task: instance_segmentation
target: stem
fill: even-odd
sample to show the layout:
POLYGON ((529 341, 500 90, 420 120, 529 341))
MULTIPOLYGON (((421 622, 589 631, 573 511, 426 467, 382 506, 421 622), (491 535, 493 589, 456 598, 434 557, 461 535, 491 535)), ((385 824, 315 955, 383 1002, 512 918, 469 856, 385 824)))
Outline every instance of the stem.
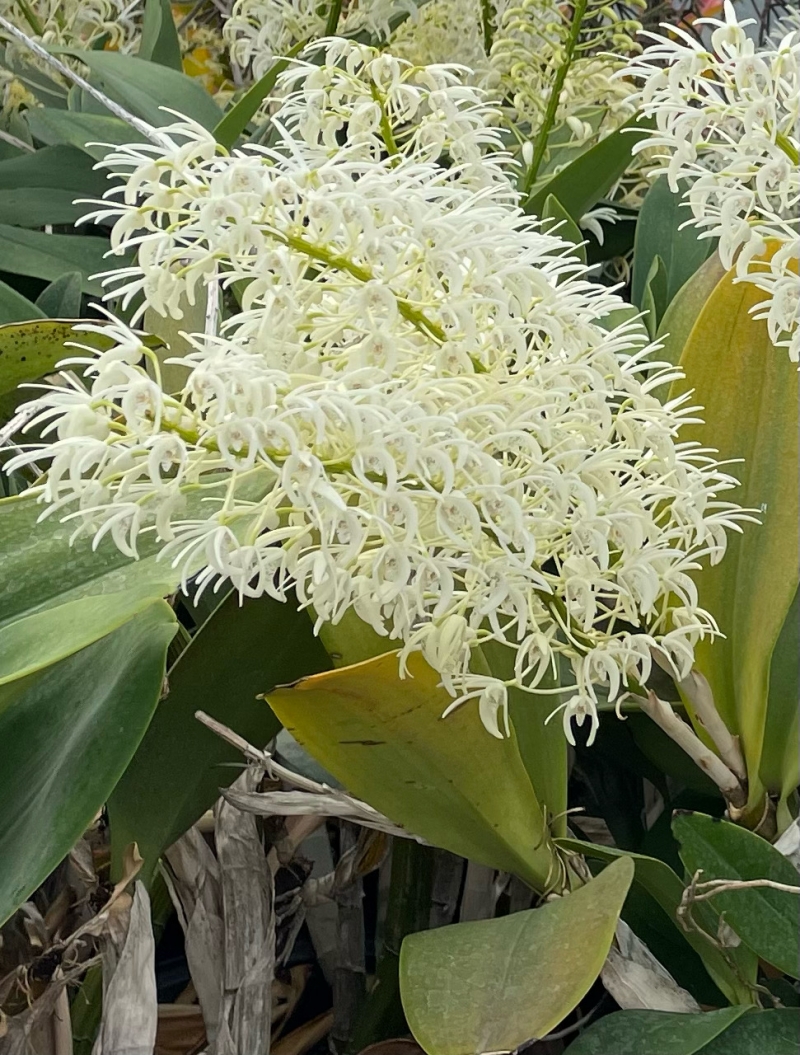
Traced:
POLYGON ((746 765, 739 743, 739 739, 731 734, 716 708, 709 683, 699 671, 693 669, 686 679, 676 680, 677 686, 691 704, 697 720, 706 731, 717 748, 723 761, 744 786, 747 777, 746 765))
POLYGON ((17 4, 26 20, 34 33, 40 37, 44 35, 44 27, 38 17, 33 10, 27 0, 17 0, 17 4))
POLYGON ((342 8, 342 0, 332 0, 331 5, 328 12, 325 29, 324 36, 335 36, 342 8))
POLYGON ((689 725, 680 718, 669 704, 659 699, 651 690, 646 697, 636 697, 636 701, 644 712, 672 739, 678 744, 713 781, 719 788, 729 805, 735 810, 740 811, 746 804, 746 796, 743 788, 736 776, 720 758, 705 746, 689 725))
MULTIPOLYGON (((326 248, 315 245, 300 235, 285 234, 276 230, 271 230, 270 234, 283 243, 330 267, 346 272, 364 283, 374 280, 374 275, 367 269, 346 257, 332 253, 326 248)), ((446 339, 445 333, 440 326, 431 320, 421 311, 402 298, 397 298, 398 312, 421 332, 443 343, 446 339)))
POLYGON ((493 20, 494 16, 494 12, 491 0, 481 0, 480 6, 484 48, 488 58, 493 43, 494 29, 493 20))
POLYGON ((399 157, 399 150, 393 134, 393 130, 384 106, 385 99, 374 82, 371 82, 370 89, 372 97, 379 107, 381 112, 380 125, 381 134, 388 152, 391 157, 399 157))
POLYGON ((564 59, 556 74, 542 124, 535 143, 534 153, 523 183, 522 190, 524 196, 528 196, 534 183, 546 151, 548 138, 554 123, 561 92, 572 62, 581 29, 582 22, 586 12, 588 0, 576 0, 570 32, 565 47, 564 59))
POLYGON ((779 146, 791 161, 793 165, 797 166, 800 162, 800 153, 793 145, 787 136, 782 133, 776 133, 775 137, 776 145, 779 146))

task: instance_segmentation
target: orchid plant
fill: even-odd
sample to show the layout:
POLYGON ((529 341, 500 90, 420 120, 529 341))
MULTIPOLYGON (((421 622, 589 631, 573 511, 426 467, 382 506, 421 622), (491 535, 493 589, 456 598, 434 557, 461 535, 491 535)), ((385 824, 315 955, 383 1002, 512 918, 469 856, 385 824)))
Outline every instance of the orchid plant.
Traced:
MULTIPOLYGON (((59 730, 58 705, 82 728, 88 706, 75 686, 125 659, 127 693, 100 674, 91 723, 110 755, 58 823, 47 787, 19 805, 56 833, 41 846, 24 840, 19 823, 0 830, 0 918, 18 909, 107 802, 115 880, 131 842, 145 855, 144 888, 176 864, 167 852, 214 802, 231 745, 285 790, 230 792, 235 808, 259 814, 292 810, 325 812, 392 836, 398 863, 407 837, 470 859, 526 884, 526 911, 486 922, 488 960, 526 946, 514 971, 537 998, 483 980, 467 922, 409 937, 381 961, 415 1038, 427 1055, 470 1055, 511 1050, 565 1022, 576 1055, 623 1050, 631 1029, 630 963, 655 963, 670 997, 644 997, 645 1014, 681 1011, 688 1052, 704 1051, 709 1005, 732 1032, 745 1009, 758 1008, 760 1054, 778 1033, 762 963, 796 980, 783 932, 768 941, 758 925, 758 882, 784 928, 797 912, 792 867, 770 843, 796 830, 798 771, 784 747, 796 726, 797 677, 789 662, 799 580, 788 490, 797 462, 800 28, 790 19, 759 45, 729 0, 722 15, 640 33, 645 4, 380 0, 245 0, 173 11, 164 0, 98 2, 88 5, 0 4, 0 33, 6 41, 0 179, 35 179, 69 161, 85 173, 86 193, 34 203, 30 227, 0 215, 0 387, 10 569, 15 586, 0 613, 0 743, 35 744, 25 725, 52 707, 52 755, 74 769, 78 750, 59 730), (684 877, 672 848, 656 858, 611 828, 603 846, 583 837, 577 791, 613 736, 622 736, 664 808, 699 781, 723 825, 676 819, 684 877), (673 923, 693 968, 674 979, 620 918, 633 877, 673 923), (311 781, 261 750, 279 722, 343 787, 311 781), (590 1028, 575 1008, 599 978, 622 1010, 590 1028), (200 39, 213 55, 215 97, 188 75, 200 39), (180 687, 213 654, 202 702, 180 687), (234 636, 247 655, 235 668, 210 642, 234 636), (731 911, 731 882, 745 884, 751 908, 731 911), (77 268, 63 276, 46 255, 54 247, 77 268), (198 744, 169 763, 164 744, 198 744), (537 981, 535 949, 554 983, 537 981), (53 553, 68 571, 59 587, 53 553), (586 861, 608 866, 594 879, 586 861)), ((373 992, 340 1038, 343 1052, 377 1039, 373 992)), ((251 1036, 220 1002, 202 1006, 208 1035, 251 1036)), ((0 789, 32 761, 4 761, 0 789)))

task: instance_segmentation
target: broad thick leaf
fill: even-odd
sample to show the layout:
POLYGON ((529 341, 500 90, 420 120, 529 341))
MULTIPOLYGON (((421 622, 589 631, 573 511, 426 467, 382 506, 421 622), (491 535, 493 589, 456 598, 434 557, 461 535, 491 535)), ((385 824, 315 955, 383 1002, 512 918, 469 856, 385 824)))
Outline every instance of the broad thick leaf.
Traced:
POLYGON ((172 14, 170 0, 145 0, 139 55, 143 59, 166 66, 178 71, 182 71, 181 48, 172 14))
MULTIPOLYGON (((70 49, 69 53, 77 57, 88 66, 108 96, 141 118, 158 127, 175 122, 174 113, 167 113, 165 108, 191 118, 209 130, 215 129, 222 116, 219 108, 197 79, 191 78, 178 71, 134 56, 108 51, 99 52, 70 49)), ((131 131, 128 142, 138 140, 140 133, 131 131)))
POLYGON ((542 215, 544 229, 575 245, 575 254, 586 264, 586 252, 585 239, 574 218, 570 215, 553 194, 549 194, 545 200, 542 215))
POLYGON ((0 191, 9 192, 22 188, 33 189, 60 189, 65 192, 74 192, 73 197, 99 195, 107 188, 107 181, 102 173, 94 171, 92 159, 82 150, 70 145, 46 146, 33 153, 27 153, 20 157, 0 162, 0 191))
POLYGON ((569 895, 532 910, 490 920, 459 924, 407 936, 401 949, 400 970, 402 1004, 413 1036, 429 1055, 465 1055, 513 1050, 531 1038, 544 1036, 576 1006, 597 978, 610 948, 617 922, 633 875, 633 864, 624 858, 610 865, 596 878, 569 895))
MULTIPOLYGON (((43 317, 43 312, 33 303, 6 283, 0 280, 0 327, 8 323, 43 317)), ((3 385, 2 378, 4 374, 5 365, 2 360, 3 350, 2 342, 0 345, 0 389, 3 385)))
POLYGON ((649 134, 636 116, 584 153, 537 189, 526 208, 528 212, 541 215, 547 197, 552 194, 570 215, 579 221, 590 208, 603 198, 630 163, 634 146, 649 134))
POLYGON ((464 705, 444 720, 440 716, 451 699, 438 685, 438 677, 417 653, 411 656, 411 677, 399 679, 397 653, 391 653, 342 669, 308 678, 291 687, 268 693, 270 705, 286 727, 306 749, 348 789, 415 834, 454 853, 518 875, 541 890, 552 876, 553 852, 546 838, 543 814, 521 760, 515 736, 499 741, 484 729, 473 706, 464 705))
POLYGON ((167 604, 160 601, 109 636, 45 670, 0 689, 4 707, 0 712, 0 797, 4 805, 0 820, 0 923, 6 920, 66 855, 99 810, 130 759, 150 719, 160 691, 167 645, 175 629, 174 615, 167 604))
MULTIPOLYGON (((736 971, 720 952, 696 932, 684 930, 676 916, 684 891, 684 884, 678 875, 663 861, 640 854, 631 853, 574 839, 561 839, 557 844, 563 849, 584 854, 588 858, 610 863, 622 857, 628 857, 634 864, 636 881, 656 902, 676 929, 701 958, 709 974, 724 995, 732 1002, 743 1004, 752 1003, 752 991, 741 979, 755 982, 757 970, 756 958, 747 950, 728 950, 728 957, 734 961, 736 971)), ((714 931, 717 919, 709 910, 698 912, 698 920, 714 931)))
MULTIPOLYGON (((33 153, 0 162, 0 223, 21 227, 41 227, 47 224, 73 224, 89 210, 86 205, 74 204, 76 198, 99 197, 107 186, 107 181, 101 173, 93 171, 91 157, 74 146, 60 145, 46 147, 33 153)), ((10 265, 2 261, 3 270, 17 271, 12 258, 10 265)))
POLYGON ((48 285, 37 298, 36 303, 37 307, 51 319, 79 319, 81 308, 81 276, 79 272, 71 272, 63 275, 58 279, 48 285))
MULTIPOLYGON (((568 799, 567 792, 569 763, 567 742, 560 721, 547 721, 555 706, 555 696, 544 693, 529 693, 510 687, 509 692, 509 716, 516 736, 519 752, 539 803, 547 818, 551 834, 558 836, 566 835, 568 799)), ((513 651, 490 640, 479 649, 488 672, 505 682, 513 677, 513 651)), ((555 679, 550 675, 540 684, 542 689, 555 686, 555 679)))
MULTIPOLYGON (((569 1048, 570 1055, 693 1055, 706 1050, 706 1045, 723 1033, 727 1039, 727 1030, 748 1010, 743 1007, 733 1007, 704 1013, 676 1013, 645 1010, 620 1011, 605 1017, 585 1031, 569 1048)), ((762 1048, 757 1055, 773 1054, 772 1049, 762 1048)))
MULTIPOLYGON (((80 538, 70 547, 69 540, 74 528, 71 523, 61 524, 53 518, 37 523, 43 507, 30 497, 24 495, 0 501, 0 536, 3 542, 4 573, 5 579, 0 596, 0 626, 33 613, 83 597, 124 591, 134 585, 152 584, 155 590, 168 583, 165 593, 176 590, 180 582, 180 571, 171 568, 168 562, 156 560, 158 544, 151 533, 142 534, 138 541, 139 561, 132 560, 120 553, 106 536, 94 551, 90 539, 80 538)), ((246 501, 258 501, 269 488, 269 475, 256 474, 237 491, 237 496, 246 501)), ((187 497, 185 511, 190 518, 209 508, 203 499, 195 495, 187 497)), ((217 494, 221 499, 226 493, 228 477, 222 473, 217 494)), ((209 488, 204 497, 211 497, 217 489, 209 488)))
POLYGON ((741 1017, 726 1031, 701 1050, 700 1055, 797 1055, 800 1050, 800 1009, 784 1008, 749 1013, 741 1017))
POLYGON ((118 118, 105 114, 85 113, 42 107, 36 107, 25 111, 25 117, 33 137, 45 144, 69 144, 82 150, 98 161, 108 153, 107 147, 98 144, 120 145, 131 141, 133 134, 130 126, 118 118))
POLYGON ((139 748, 109 801, 113 857, 117 862, 128 843, 135 840, 145 861, 145 875, 152 875, 160 854, 203 814, 239 773, 243 757, 193 717, 198 708, 206 711, 258 746, 264 746, 281 728, 274 714, 259 695, 266 688, 327 668, 330 663, 306 613, 266 597, 241 601, 232 593, 205 622, 168 674, 168 689, 139 748))
POLYGON ((75 192, 49 188, 22 188, 0 191, 0 223, 26 228, 39 228, 45 225, 73 225, 87 212, 87 206, 74 204, 75 192))
POLYGON ((692 329, 700 313, 717 285, 726 272, 716 252, 706 260, 677 293, 670 303, 659 324, 656 337, 664 346, 658 353, 659 360, 666 360, 674 365, 678 363, 692 329))
POLYGON ((109 263, 104 259, 110 243, 104 238, 82 235, 51 234, 19 228, 5 224, 0 224, 0 269, 17 274, 52 281, 67 272, 79 271, 81 275, 82 291, 95 295, 102 293, 102 285, 95 279, 89 277, 109 268, 109 263))
POLYGON ((640 212, 635 234, 631 301, 637 306, 645 308, 644 297, 648 277, 654 258, 660 257, 664 267, 665 289, 665 308, 714 250, 714 239, 699 238, 697 230, 691 226, 680 229, 682 223, 692 218, 690 210, 681 204, 683 194, 671 192, 666 175, 661 175, 645 195, 640 212))
POLYGON ((261 104, 273 89, 281 73, 288 68, 291 58, 301 50, 305 42, 300 42, 288 50, 287 57, 278 59, 270 68, 237 102, 230 107, 214 129, 215 139, 223 146, 230 149, 247 126, 261 104))
MULTIPOLYGON (((767 879, 794 886, 798 886, 798 874, 793 865, 764 839, 738 825, 702 814, 679 812, 673 818, 673 831, 680 844, 681 858, 690 876, 702 868, 701 881, 722 879, 735 880, 767 879)), ((712 903, 742 940, 759 956, 794 978, 800 977, 800 950, 798 946, 798 927, 800 923, 800 895, 766 888, 755 887, 716 895, 712 903)))
POLYGON ((132 581, 126 589, 115 593, 93 594, 51 607, 0 626, 0 686, 27 676, 68 656, 105 636, 151 605, 167 593, 174 581, 174 575, 167 565, 158 565, 161 578, 144 575, 137 581, 138 566, 134 565, 129 576, 132 581))
MULTIPOLYGON (((705 423, 685 427, 680 438, 718 449, 723 460, 744 459, 727 469, 742 482, 732 497, 745 507, 760 510, 761 526, 747 524, 742 535, 730 534, 727 554, 719 564, 695 573, 700 603, 715 618, 726 638, 700 641, 695 648, 696 665, 709 681, 717 707, 731 731, 740 735, 747 765, 750 792, 749 811, 756 823, 761 814, 764 787, 759 778, 762 755, 783 755, 790 730, 772 727, 769 741, 765 741, 771 657, 798 588, 798 371, 784 350, 772 348, 764 320, 754 320, 749 312, 764 294, 749 283, 735 283, 735 272, 729 272, 717 285, 698 317, 679 362, 687 377, 672 384, 671 397, 693 390, 692 401, 702 406, 705 423)), ((780 793, 782 780, 767 790, 780 793)))

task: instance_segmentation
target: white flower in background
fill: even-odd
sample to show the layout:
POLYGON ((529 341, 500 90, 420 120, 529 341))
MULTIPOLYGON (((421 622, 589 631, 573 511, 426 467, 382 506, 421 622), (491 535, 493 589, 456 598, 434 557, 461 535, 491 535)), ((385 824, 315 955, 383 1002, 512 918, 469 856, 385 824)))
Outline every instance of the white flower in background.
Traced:
POLYGON ((655 128, 644 145, 657 148, 674 191, 683 178, 691 183, 686 198, 694 223, 706 237, 719 237, 719 254, 726 268, 735 265, 740 278, 754 283, 767 294, 756 315, 766 318, 773 344, 788 348, 792 361, 800 359, 798 254, 800 250, 800 170, 797 163, 800 156, 800 30, 796 29, 763 48, 757 48, 744 31, 750 20, 739 23, 730 0, 725 5, 725 20, 699 19, 695 24, 713 27, 709 49, 679 28, 669 27, 672 38, 660 37, 627 67, 627 74, 643 82, 639 98, 644 115, 655 118, 655 128), (769 261, 760 259, 772 241, 778 247, 769 261))
POLYGON ((192 335, 182 390, 164 391, 156 358, 122 322, 105 329, 114 345, 67 362, 86 377, 45 390, 34 404, 43 439, 9 461, 8 468, 49 460, 40 498, 77 528, 135 554, 141 532, 155 532, 165 555, 201 588, 230 581, 241 594, 284 599, 291 588, 322 625, 352 611, 399 647, 401 669, 416 650, 433 665, 456 703, 475 698, 486 727, 497 736, 506 729, 507 687, 535 688, 557 664, 574 671, 561 710, 569 739, 573 720, 596 727, 598 693, 616 699, 630 681, 647 679, 654 649, 687 673, 697 638, 716 631, 687 574, 703 559, 719 560, 742 512, 722 498, 735 483, 707 452, 679 439, 679 428, 694 410, 654 395, 676 372, 649 359, 636 322, 607 331, 597 322, 622 304, 612 292, 590 282, 571 248, 521 213, 500 154, 486 160, 484 181, 466 148, 463 162, 451 163, 454 128, 469 114, 467 141, 494 144, 483 99, 441 67, 419 70, 365 47, 333 40, 321 66, 299 66, 286 76, 289 99, 273 120, 277 146, 224 152, 200 126, 183 120, 164 130, 169 146, 134 145, 115 148, 103 164, 127 180, 101 209, 114 222, 113 245, 139 257, 107 280, 123 304, 144 293, 145 304, 174 317, 209 284, 241 300, 218 331, 192 335), (509 680, 486 676, 473 651, 489 639, 509 648, 509 680), (334 150, 329 133, 338 121, 347 138, 334 150))
MULTIPOLYGON (((20 30, 45 44, 89 49, 105 39, 109 46, 121 51, 130 51, 140 38, 140 21, 142 0, 29 0, 29 19, 17 1, 0 0, 0 14, 20 30), (34 24, 40 29, 41 33, 34 31, 34 24)), ((8 64, 21 68, 31 65, 50 73, 39 59, 32 60, 29 52, 0 28, 0 40, 4 46, 5 61, 0 70, 0 95, 2 99, 1 113, 15 112, 23 104, 28 107, 38 105, 38 101, 8 64)), ((73 65, 81 65, 74 59, 68 56, 66 60, 73 65)))
MULTIPOLYGON (((295 45, 324 36, 333 0, 239 0, 235 0, 230 15, 225 21, 223 35, 229 47, 231 58, 241 66, 251 68, 256 80, 266 73, 276 59, 284 55, 295 45)), ((413 0, 346 0, 341 4, 337 25, 328 28, 344 35, 366 30, 377 39, 385 39, 390 35, 392 21, 402 14, 416 16, 417 5, 413 0)))
MULTIPOLYGON (((564 64, 573 27, 574 9, 551 0, 513 0, 498 5, 497 24, 490 56, 492 70, 511 99, 516 120, 529 124, 534 135, 542 122, 558 69, 564 64)), ((575 143, 592 139, 601 127, 605 135, 626 121, 636 111, 629 98, 629 90, 615 79, 614 74, 624 63, 620 56, 633 54, 639 50, 634 38, 641 27, 635 20, 622 18, 613 7, 591 1, 581 25, 571 64, 560 95, 555 124, 567 126, 575 143)), ((645 8, 643 2, 636 0, 628 6, 632 10, 645 8)))

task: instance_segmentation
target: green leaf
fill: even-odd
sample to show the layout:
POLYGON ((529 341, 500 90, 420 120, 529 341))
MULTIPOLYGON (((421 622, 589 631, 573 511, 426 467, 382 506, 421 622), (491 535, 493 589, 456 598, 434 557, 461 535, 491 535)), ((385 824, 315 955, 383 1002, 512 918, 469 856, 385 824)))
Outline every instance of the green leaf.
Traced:
POLYGON ((797 658, 800 653, 800 591, 795 596, 773 652, 770 669, 768 702, 764 725, 764 744, 759 775, 765 787, 782 789, 778 807, 778 827, 782 832, 793 819, 786 802, 800 781, 800 758, 797 750, 798 734, 798 708, 800 669, 797 658))
POLYGON ((0 264, 4 270, 17 274, 52 281, 67 272, 80 271, 82 291, 95 295, 101 294, 103 289, 99 281, 90 279, 93 275, 110 268, 104 256, 109 247, 108 239, 92 236, 53 234, 23 229, 0 223, 0 264))
POLYGON ((165 562, 157 562, 155 556, 147 553, 145 539, 140 549, 142 559, 134 561, 124 556, 106 539, 93 551, 90 539, 81 539, 72 546, 68 543, 75 526, 60 523, 53 518, 37 523, 43 507, 34 500, 24 495, 0 501, 0 536, 3 540, 5 586, 0 594, 0 628, 36 613, 94 595, 116 595, 135 587, 152 588, 156 598, 176 589, 180 576, 165 562))
MULTIPOLYGON (((704 1013, 676 1013, 645 1010, 629 1010, 616 1012, 605 1017, 585 1031, 569 1048, 570 1055, 661 1055, 692 1055, 707 1050, 705 1046, 722 1033, 727 1039, 729 1027, 744 1015, 748 1009, 741 1007, 733 1007, 704 1013)), ((767 1049, 762 1048, 759 1055, 766 1055, 767 1049)))
POLYGON ((692 217, 689 209, 681 206, 683 192, 673 193, 670 189, 667 177, 662 175, 654 183, 644 198, 637 223, 635 236, 631 301, 644 309, 647 282, 654 259, 660 256, 664 270, 664 309, 714 250, 714 239, 698 237, 698 231, 691 226, 680 229, 681 224, 692 217))
MULTIPOLYGON (((116 52, 99 52, 74 49, 62 49, 84 62, 100 82, 104 91, 109 97, 152 125, 159 127, 175 121, 175 112, 191 118, 212 131, 219 123, 221 114, 219 108, 197 79, 190 78, 181 72, 137 57, 116 52), (166 112, 165 107, 174 112, 166 112)), ((136 137, 137 133, 130 133, 128 141, 136 137)))
MULTIPOLYGON (((69 540, 74 530, 74 523, 61 524, 54 517, 37 524, 43 508, 30 495, 0 500, 0 536, 3 542, 4 573, 5 579, 0 596, 0 626, 15 619, 88 595, 122 592, 134 584, 151 583, 155 589, 168 583, 165 593, 175 592, 180 582, 180 573, 167 562, 155 559, 159 546, 152 533, 143 533, 138 541, 139 561, 132 560, 120 553, 106 536, 94 551, 90 538, 83 537, 70 546, 69 540)), ((236 493, 244 501, 258 501, 269 488, 269 474, 254 474, 236 493)), ((202 496, 187 495, 185 510, 187 517, 197 516, 208 509, 207 500, 217 488, 211 486, 202 496)), ((228 474, 221 474, 217 497, 222 498, 230 481, 228 474)))
POLYGON ((73 203, 76 196, 74 191, 55 188, 23 187, 0 191, 0 223, 21 227, 38 228, 48 224, 55 225, 74 225, 87 211, 87 205, 73 203))
POLYGON ((109 801, 113 858, 118 862, 127 844, 135 840, 145 861, 145 876, 152 875, 160 855, 216 801, 220 788, 229 785, 239 773, 243 760, 240 753, 195 719, 195 711, 203 709, 253 743, 263 747, 278 731, 281 725, 265 702, 256 698, 265 689, 326 668, 330 663, 306 612, 266 597, 241 600, 232 592, 203 625, 168 673, 168 689, 138 750, 109 801))
POLYGON ((0 162, 0 190, 7 192, 23 189, 60 189, 65 192, 73 192, 73 197, 80 196, 101 195, 108 185, 105 175, 93 170, 93 161, 83 150, 71 145, 47 146, 34 152, 0 162))
POLYGON ((403 942, 400 963, 401 992, 404 1011, 414 1037, 429 1055, 466 1055, 513 1050, 531 1038, 543 1037, 577 1005, 596 979, 605 961, 633 874, 632 862, 623 859, 614 863, 580 889, 539 908, 495 919, 455 925, 411 935, 403 942))
MULTIPOLYGON (((673 820, 673 831, 680 844, 681 858, 690 876, 702 868, 701 882, 720 879, 739 880, 766 879, 795 886, 799 885, 797 871, 791 863, 764 839, 737 825, 699 813, 676 813, 673 820)), ((800 923, 800 895, 766 888, 753 888, 718 894, 711 902, 742 940, 760 957, 794 978, 800 977, 800 953, 797 936, 800 923)))
POLYGON ((170 590, 170 568, 162 564, 158 569, 162 577, 149 581, 147 576, 137 582, 136 568, 132 569, 131 584, 124 591, 82 597, 32 614, 0 626, 0 686, 27 676, 72 654, 105 636, 151 605, 170 590))
POLYGON ((37 298, 36 303, 37 307, 51 319, 79 319, 81 310, 81 276, 79 272, 69 272, 48 285, 37 298))
MULTIPOLYGON (((676 873, 664 862, 654 858, 574 839, 560 839, 557 844, 562 849, 583 854, 588 858, 610 863, 624 856, 633 861, 636 881, 652 898, 683 937, 700 957, 709 975, 727 998, 737 1004, 752 1004, 752 991, 745 982, 755 982, 757 967, 756 959, 745 949, 727 950, 728 954, 741 977, 733 969, 722 954, 700 935, 693 931, 684 931, 676 914, 684 892, 684 883, 676 873)), ((698 913, 698 920, 708 929, 715 930, 716 916, 707 909, 698 913)))
POLYGON ((35 107, 25 111, 25 118, 33 136, 42 143, 54 145, 62 144, 75 146, 98 161, 108 153, 107 147, 98 144, 120 145, 131 142, 132 134, 130 126, 118 118, 106 114, 84 113, 55 109, 47 107, 35 107))
POLYGON ((764 296, 752 283, 737 283, 732 270, 718 283, 695 322, 679 362, 687 377, 672 384, 671 398, 692 391, 691 402, 702 406, 705 424, 689 424, 681 430, 681 439, 718 449, 728 471, 742 483, 731 497, 746 508, 760 510, 761 526, 746 524, 742 534, 729 533, 727 554, 721 562, 694 573, 701 606, 709 611, 726 637, 700 640, 695 647, 696 665, 710 683, 715 702, 730 731, 740 736, 747 766, 750 793, 747 819, 756 825, 763 810, 762 759, 770 759, 767 790, 777 794, 784 790, 779 767, 793 730, 771 726, 769 739, 765 737, 772 655, 798 588, 798 371, 783 349, 772 348, 765 321, 753 319, 750 311, 764 296))
MULTIPOLYGON (((43 313, 35 304, 4 282, 0 281, 0 326, 19 321, 44 317, 43 313)), ((2 343, 0 343, 0 388, 3 384, 2 379, 4 375, 4 365, 2 361, 3 349, 2 343)))
POLYGON ((145 0, 140 44, 138 53, 141 58, 182 72, 181 49, 171 7, 170 0, 145 0))
POLYGON ((291 59, 303 49, 304 41, 293 46, 288 52, 286 57, 277 60, 263 76, 234 104, 230 107, 214 129, 215 140, 229 150, 244 130, 264 100, 273 89, 279 76, 290 64, 291 59))
POLYGON ((549 194, 545 200, 542 215, 543 223, 543 229, 575 245, 577 256, 586 264, 586 254, 585 239, 580 229, 574 219, 563 207, 553 194, 549 194))
POLYGON ((700 313, 720 280, 726 273, 717 253, 715 251, 687 281, 670 302, 659 324, 656 336, 663 346, 658 353, 658 359, 676 365, 679 361, 692 329, 700 313))
POLYGON ((537 189, 526 207, 527 212, 541 215, 547 197, 552 194, 567 212, 579 221, 595 204, 602 199, 628 166, 633 155, 633 147, 648 136, 648 132, 636 116, 585 152, 537 189))
POLYGON ((173 613, 165 602, 158 602, 109 636, 45 670, 0 689, 0 795, 4 806, 0 819, 0 924, 8 918, 63 858, 94 818, 127 764, 150 719, 160 691, 167 645, 175 629, 173 613))
POLYGON ((440 715, 451 701, 432 669, 415 653, 410 660, 411 677, 399 679, 397 653, 389 653, 359 664, 301 680, 297 685, 267 693, 270 704, 287 729, 329 771, 351 791, 412 832, 452 852, 516 874, 540 890, 552 879, 553 851, 547 839, 544 818, 521 759, 514 735, 499 741, 484 729, 474 708, 465 705, 443 720, 440 715))
POLYGON ((651 338, 655 336, 658 327, 658 323, 666 308, 667 302, 667 274, 665 266, 660 256, 655 256, 652 261, 645 285, 641 305, 646 314, 644 318, 651 338))
POLYGON ((785 1008, 749 1013, 741 1017, 727 1030, 701 1051, 700 1055, 800 1055, 800 1010, 785 1008))
MULTIPOLYGON (((509 717, 516 736, 519 752, 537 799, 548 819, 551 832, 556 836, 566 836, 568 799, 567 792, 569 764, 568 745, 559 721, 546 722, 555 707, 555 696, 543 692, 532 693, 509 687, 509 717)), ((489 640, 480 647, 480 654, 485 661, 488 672, 505 682, 513 677, 514 656, 511 650, 489 640)), ((542 690, 556 686, 556 679, 548 674, 539 685, 542 690)))

